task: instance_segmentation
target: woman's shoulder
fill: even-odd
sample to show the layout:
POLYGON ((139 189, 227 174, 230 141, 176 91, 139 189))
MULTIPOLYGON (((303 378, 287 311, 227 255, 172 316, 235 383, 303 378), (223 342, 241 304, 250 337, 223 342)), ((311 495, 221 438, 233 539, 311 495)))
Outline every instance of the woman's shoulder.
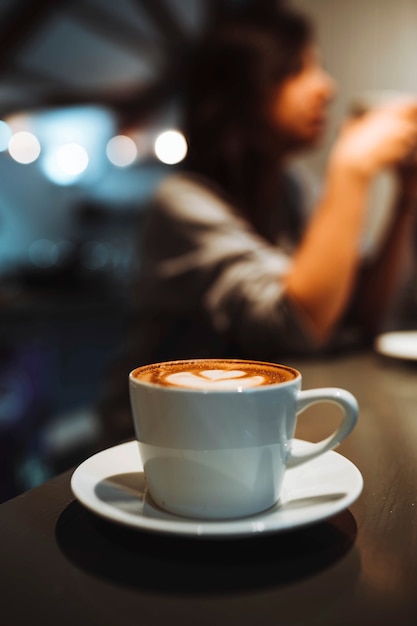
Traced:
POLYGON ((206 177, 187 171, 182 171, 167 176, 162 180, 156 193, 156 198, 172 198, 174 194, 189 195, 198 195, 209 196, 211 199, 216 198, 221 199, 221 192, 219 188, 206 177))
POLYGON ((168 213, 177 218, 192 219, 207 221, 217 221, 238 213, 233 204, 226 199, 220 188, 204 177, 190 172, 180 172, 166 177, 159 186, 154 198, 157 210, 168 213))

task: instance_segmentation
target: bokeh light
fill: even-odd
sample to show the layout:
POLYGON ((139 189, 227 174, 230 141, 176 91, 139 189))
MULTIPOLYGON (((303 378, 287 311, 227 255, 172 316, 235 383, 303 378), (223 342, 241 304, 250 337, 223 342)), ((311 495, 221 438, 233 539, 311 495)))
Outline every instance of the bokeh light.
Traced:
POLYGON ((29 248, 29 258, 32 264, 37 267, 45 269, 53 266, 57 263, 59 255, 59 250, 55 242, 48 239, 39 239, 32 243, 29 248))
POLYGON ((39 157, 41 150, 40 143, 35 135, 27 131, 21 131, 14 134, 11 138, 8 145, 9 152, 12 158, 17 162, 23 164, 28 164, 34 162, 39 157))
POLYGON ((110 261, 110 252, 107 245, 98 241, 87 241, 82 246, 80 252, 81 263, 87 270, 96 270, 103 269, 110 261))
POLYGON ((10 140, 12 136, 12 131, 10 127, 5 121, 1 120, 0 121, 0 151, 4 151, 7 150, 10 140))
POLYGON ((161 133, 156 139, 154 147, 157 158, 162 162, 166 164, 175 164, 181 162, 187 154, 188 148, 186 140, 183 134, 176 130, 168 130, 161 133))
POLYGON ((44 172, 51 181, 57 184, 66 185, 74 183, 84 174, 88 167, 89 163, 89 157, 87 151, 82 145, 73 142, 61 145, 50 151, 46 157, 43 166, 44 172))
POLYGON ((108 142, 106 148, 106 154, 111 163, 119 167, 125 167, 131 165, 136 159, 138 152, 135 142, 130 137, 123 135, 118 135, 111 138, 108 142))
POLYGON ((57 164, 64 174, 76 177, 83 173, 86 169, 88 167, 89 159, 87 152, 84 147, 76 143, 70 143, 63 145, 57 150, 56 157, 57 164))

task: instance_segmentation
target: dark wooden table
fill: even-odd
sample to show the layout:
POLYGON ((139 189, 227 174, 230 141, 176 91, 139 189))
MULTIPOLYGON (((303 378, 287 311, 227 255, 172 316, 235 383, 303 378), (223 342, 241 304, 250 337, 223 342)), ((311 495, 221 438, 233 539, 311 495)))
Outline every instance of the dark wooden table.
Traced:
MULTIPOLYGON (((358 426, 338 450, 357 465, 364 477, 364 492, 349 509, 326 521, 289 532, 232 540, 200 540, 153 534, 112 524, 85 510, 70 494, 70 471, 0 506, 0 621, 5 626, 25 626, 31 623, 88 626, 176 624, 260 626, 266 625, 405 626, 417 624, 417 364, 384 359, 369 351, 321 360, 298 361, 291 363, 303 371, 304 387, 341 386, 355 393, 361 408, 358 426)), ((325 411, 321 406, 319 416, 311 409, 300 421, 297 436, 304 439, 320 439, 337 419, 332 407, 325 411)))

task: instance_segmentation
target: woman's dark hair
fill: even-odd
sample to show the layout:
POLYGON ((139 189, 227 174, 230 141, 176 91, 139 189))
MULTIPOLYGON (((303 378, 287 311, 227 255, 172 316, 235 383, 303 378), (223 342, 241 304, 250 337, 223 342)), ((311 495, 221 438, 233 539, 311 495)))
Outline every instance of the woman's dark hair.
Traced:
POLYGON ((262 10, 240 13, 232 18, 225 18, 210 30, 192 53, 184 89, 183 126, 189 145, 189 153, 185 165, 187 169, 203 175, 219 185, 247 213, 256 226, 262 208, 266 211, 274 193, 272 189, 276 177, 280 140, 270 120, 271 97, 279 84, 287 77, 297 72, 301 67, 303 51, 313 37, 310 21, 294 10, 271 2, 269 11, 262 2, 262 10))

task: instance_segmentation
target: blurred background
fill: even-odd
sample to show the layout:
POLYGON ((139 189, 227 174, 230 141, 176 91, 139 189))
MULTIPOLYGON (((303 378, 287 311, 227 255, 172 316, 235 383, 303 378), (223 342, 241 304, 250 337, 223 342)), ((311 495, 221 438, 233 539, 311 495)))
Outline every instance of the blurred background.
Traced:
MULTIPOLYGON (((94 409, 106 369, 118 348, 129 309, 130 282, 148 203, 157 183, 185 157, 186 144, 181 132, 179 76, 194 41, 210 21, 232 6, 237 12, 244 2, 224 0, 0 0, 0 259, 0 502, 36 485, 79 462, 97 449, 101 425, 94 409)), ((292 3, 311 15, 318 26, 319 41, 326 67, 340 85, 327 138, 314 156, 300 162, 319 179, 330 143, 353 98, 364 91, 382 89, 417 92, 417 4, 412 0, 296 0, 292 3)), ((392 182, 388 177, 377 184, 369 217, 368 244, 372 251, 386 224, 392 182)))

